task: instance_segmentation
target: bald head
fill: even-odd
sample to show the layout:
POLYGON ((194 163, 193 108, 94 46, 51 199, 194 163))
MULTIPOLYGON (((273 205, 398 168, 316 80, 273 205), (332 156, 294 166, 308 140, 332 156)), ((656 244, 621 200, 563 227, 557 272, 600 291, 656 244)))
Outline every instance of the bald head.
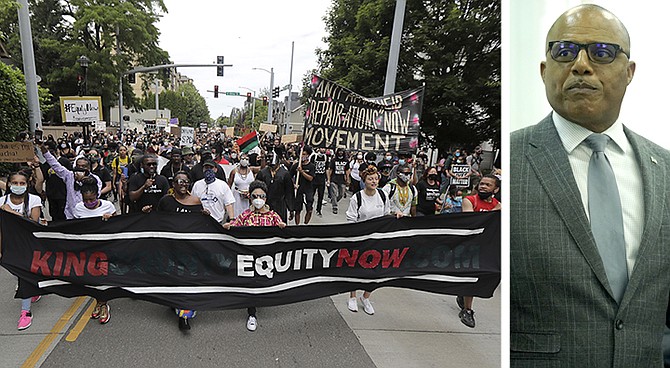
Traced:
MULTIPOLYGON (((606 33, 610 33, 611 42, 620 45, 630 56, 630 37, 626 28, 622 22, 612 13, 606 9, 600 6, 592 4, 584 4, 572 8, 563 13, 554 23, 549 30, 547 35, 546 42, 563 40, 566 35, 566 31, 576 26, 582 28, 571 32, 585 32, 589 27, 593 31, 598 31, 606 33)), ((591 41, 606 41, 605 38, 591 41)))

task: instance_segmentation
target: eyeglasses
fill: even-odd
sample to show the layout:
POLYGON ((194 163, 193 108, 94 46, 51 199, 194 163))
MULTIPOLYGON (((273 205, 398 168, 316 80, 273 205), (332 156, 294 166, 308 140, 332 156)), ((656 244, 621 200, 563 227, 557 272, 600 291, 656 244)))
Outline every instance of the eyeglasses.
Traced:
POLYGON ((146 165, 144 166, 156 166, 159 164, 156 162, 149 162, 144 164, 146 165))
POLYGON ((266 198, 266 194, 250 194, 250 197, 253 199, 264 199, 266 198))
POLYGON ((553 41, 548 43, 548 52, 550 52, 552 59, 558 62, 570 62, 576 59, 579 53, 582 49, 586 49, 589 60, 595 63, 602 64, 608 64, 614 61, 619 51, 626 55, 630 59, 630 55, 623 50, 619 45, 615 44, 598 42, 586 44, 581 44, 568 41, 553 41))
POLYGON ((182 179, 178 179, 174 181, 176 184, 181 185, 189 185, 191 181, 182 179))

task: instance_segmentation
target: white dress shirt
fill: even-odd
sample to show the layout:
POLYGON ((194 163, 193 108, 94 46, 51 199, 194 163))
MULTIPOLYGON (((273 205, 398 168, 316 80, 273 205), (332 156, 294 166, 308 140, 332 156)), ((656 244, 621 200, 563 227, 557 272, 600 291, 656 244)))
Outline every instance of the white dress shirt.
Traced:
MULTIPOLYGON (((602 133, 611 138, 604 152, 613 170, 616 180, 623 212, 624 238, 629 278, 633 270, 641 241, 644 224, 644 207, 643 184, 639 166, 635 153, 623 130, 621 121, 617 121, 602 133)), ((588 168, 592 152, 584 140, 593 132, 562 117, 554 111, 552 117, 560 138, 567 153, 574 177, 580 192, 584 211, 589 217, 588 202, 588 168)))

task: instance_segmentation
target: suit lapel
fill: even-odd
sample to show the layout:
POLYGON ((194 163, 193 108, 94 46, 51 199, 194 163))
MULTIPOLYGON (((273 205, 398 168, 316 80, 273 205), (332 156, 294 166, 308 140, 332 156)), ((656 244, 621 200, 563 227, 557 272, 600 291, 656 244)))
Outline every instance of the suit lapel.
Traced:
POLYGON ((636 134, 624 127, 626 135, 635 151, 642 178, 644 198, 644 228, 639 249, 634 268, 622 301, 622 307, 627 305, 644 277, 645 260, 651 256, 652 248, 661 244, 663 240, 659 239, 663 216, 666 188, 666 167, 661 155, 656 154, 651 150, 648 142, 644 141, 636 134))
POLYGON ((540 182, 584 257, 598 279, 613 298, 604 267, 590 228, 590 224, 582 206, 580 193, 573 175, 567 154, 550 115, 537 125, 529 142, 530 148, 527 157, 540 182), (571 205, 576 201, 579 205, 571 205))

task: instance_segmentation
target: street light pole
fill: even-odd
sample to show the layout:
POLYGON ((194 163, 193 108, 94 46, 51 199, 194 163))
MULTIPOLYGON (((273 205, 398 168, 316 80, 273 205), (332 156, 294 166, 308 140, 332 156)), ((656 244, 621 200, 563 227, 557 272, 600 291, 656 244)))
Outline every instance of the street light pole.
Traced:
POLYGON ((274 86, 274 72, 272 67, 269 71, 267 69, 261 68, 251 68, 254 70, 261 70, 270 73, 270 89, 268 99, 268 113, 267 124, 272 124, 272 117, 273 113, 272 109, 273 103, 273 99, 272 95, 274 86))
POLYGON ((90 60, 90 59, 83 55, 79 57, 78 61, 83 71, 84 76, 83 77, 83 81, 81 87, 80 96, 85 96, 87 93, 87 70, 90 60))

